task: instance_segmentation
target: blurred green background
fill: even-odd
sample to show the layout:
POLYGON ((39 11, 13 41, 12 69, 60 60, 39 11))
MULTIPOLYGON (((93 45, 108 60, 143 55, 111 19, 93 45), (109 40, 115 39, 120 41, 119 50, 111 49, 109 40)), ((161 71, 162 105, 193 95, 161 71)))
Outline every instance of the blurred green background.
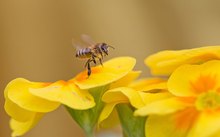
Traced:
MULTIPOLYGON (((8 124, 9 118, 3 109, 4 101, 3 93, 5 85, 11 80, 18 77, 23 77, 33 81, 54 81, 62 79, 67 80, 73 77, 79 72, 83 70, 84 61, 78 60, 74 57, 75 51, 71 42, 72 38, 79 39, 81 34, 89 34, 96 42, 105 42, 117 48, 109 53, 111 54, 105 60, 118 56, 134 56, 137 60, 136 69, 143 71, 142 77, 149 75, 149 71, 145 66, 143 62, 144 58, 151 54, 164 49, 177 49, 190 48, 211 45, 218 45, 220 41, 220 1, 216 0, 209 1, 207 0, 193 0, 191 1, 179 0, 103 0, 16 0, 0 0, 0 98, 0 137, 10 137, 10 130, 8 124)), ((46 115, 36 127, 23 136, 25 137, 63 137, 84 136, 82 131, 73 121, 61 106, 59 109, 46 115)))

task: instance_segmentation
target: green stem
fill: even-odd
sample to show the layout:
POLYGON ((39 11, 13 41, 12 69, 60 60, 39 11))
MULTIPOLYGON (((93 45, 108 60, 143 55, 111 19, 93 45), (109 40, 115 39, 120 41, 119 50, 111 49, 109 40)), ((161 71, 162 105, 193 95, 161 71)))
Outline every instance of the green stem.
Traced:
POLYGON ((123 137, 127 137, 126 133, 123 131, 123 137))
POLYGON ((126 137, 145 137, 145 125, 146 117, 137 117, 133 116, 133 107, 128 104, 120 104, 116 106, 119 117, 123 131, 123 136, 126 137))
POLYGON ((84 129, 85 131, 86 137, 94 137, 94 130, 92 129, 84 129))
POLYGON ((101 99, 103 94, 107 90, 109 86, 108 86, 97 87, 99 88, 90 89, 89 91, 92 95, 96 104, 93 108, 85 110, 77 110, 70 108, 67 106, 65 106, 67 110, 72 117, 85 132, 86 136, 87 137, 94 137, 94 129, 98 120, 100 114, 104 106, 104 104, 101 99))

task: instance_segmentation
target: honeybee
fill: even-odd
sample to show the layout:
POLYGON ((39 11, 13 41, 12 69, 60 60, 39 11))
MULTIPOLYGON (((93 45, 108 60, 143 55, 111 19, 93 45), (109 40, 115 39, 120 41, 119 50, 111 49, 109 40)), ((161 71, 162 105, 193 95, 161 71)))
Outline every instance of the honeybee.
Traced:
POLYGON ((76 53, 75 57, 82 59, 88 59, 85 64, 85 66, 87 69, 87 73, 88 77, 90 76, 92 72, 91 71, 91 67, 90 63, 92 62, 96 65, 97 64, 97 60, 99 61, 101 65, 103 65, 102 62, 103 58, 108 55, 109 48, 110 48, 114 49, 115 48, 105 43, 96 43, 87 35, 82 35, 81 37, 84 42, 85 42, 90 46, 83 48, 81 48, 76 51, 76 53))

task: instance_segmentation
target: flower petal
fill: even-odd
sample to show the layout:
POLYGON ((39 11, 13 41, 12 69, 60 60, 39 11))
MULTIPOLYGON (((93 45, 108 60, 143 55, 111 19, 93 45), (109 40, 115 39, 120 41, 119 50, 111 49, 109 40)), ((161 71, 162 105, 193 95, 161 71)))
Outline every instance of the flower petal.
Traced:
POLYGON ((147 119, 145 126, 145 135, 148 137, 186 137, 187 133, 187 130, 177 130, 175 126, 175 120, 173 118, 173 114, 168 114, 170 115, 150 115, 147 119))
POLYGON ((104 63, 103 66, 98 65, 100 66, 94 67, 92 69, 92 73, 88 78, 87 73, 86 71, 85 71, 77 75, 73 80, 76 84, 76 85, 80 87, 80 89, 88 89, 100 86, 106 85, 120 79, 129 73, 133 68, 136 62, 137 61, 133 58, 129 57, 119 57, 110 60, 104 63))
POLYGON ((74 83, 62 81, 57 81, 59 82, 56 82, 47 87, 35 89, 30 89, 31 94, 50 101, 59 102, 68 106, 74 109, 87 109, 92 107, 95 106, 95 103, 93 98, 92 95, 90 95, 88 91, 78 89, 74 83))
POLYGON ((216 81, 220 81, 220 61, 214 60, 213 61, 209 61, 201 65, 185 65, 181 66, 174 71, 170 77, 168 81, 168 90, 173 94, 177 96, 196 96, 202 92, 207 91, 214 90, 220 86, 219 82, 216 81))
POLYGON ((5 95, 6 93, 9 99, 20 107, 27 110, 35 112, 49 112, 59 107, 60 103, 49 101, 32 95, 29 91, 30 88, 41 88, 45 86, 47 84, 43 83, 31 82, 25 79, 21 78, 17 78, 9 83, 6 88, 5 91, 5 95))
POLYGON ((32 112, 24 109, 20 107, 19 106, 8 99, 6 99, 5 102, 4 108, 8 115, 17 121, 23 122, 27 121, 31 119, 33 119, 34 115, 35 117, 35 112, 32 112))
POLYGON ((146 79, 141 79, 133 82, 128 86, 136 90, 141 91, 146 91, 161 89, 167 89, 167 87, 165 83, 166 83, 166 80, 159 78, 144 78, 146 79))
POLYGON ((99 117, 98 122, 98 126, 105 120, 109 117, 113 110, 116 104, 117 106, 117 104, 121 102, 114 102, 112 103, 107 103, 102 110, 102 111, 99 117))
POLYGON ((179 100, 178 98, 173 97, 171 98, 165 99, 153 102, 135 111, 134 115, 139 116, 144 116, 153 114, 157 114, 162 115, 177 112, 175 111, 181 110, 187 107, 188 106, 190 105, 186 103, 183 103, 185 102, 179 100))
POLYGON ((125 87, 121 87, 113 89, 112 89, 105 92, 102 98, 103 101, 107 103, 116 102, 120 102, 129 101, 131 105, 137 108, 144 106, 144 102, 142 101, 141 97, 137 91, 131 88, 125 87))
POLYGON ((43 114, 44 113, 36 113, 34 117, 28 121, 24 122, 20 122, 13 119, 11 119, 10 124, 11 129, 13 130, 12 135, 12 137, 20 136, 26 133, 27 132, 36 125, 41 118, 42 118, 43 114))
POLYGON ((173 97, 173 95, 167 91, 163 91, 165 92, 152 93, 140 92, 139 93, 141 97, 144 102, 145 105, 149 104, 156 101, 168 98, 173 97))
POLYGON ((111 129, 120 124, 120 122, 117 111, 116 109, 113 109, 109 116, 105 117, 107 118, 102 121, 101 122, 99 125, 100 128, 103 129, 110 129, 111 127, 111 129))
POLYGON ((137 79, 141 72, 142 71, 132 71, 130 72, 125 76, 115 82, 112 83, 110 87, 110 89, 117 88, 118 87, 125 86, 129 84, 136 79, 137 79))
POLYGON ((198 119, 195 123, 195 124, 190 131, 188 137, 209 137, 213 135, 214 135, 220 131, 220 115, 219 111, 215 112, 202 112, 199 117, 198 119))
POLYGON ((175 69, 181 65, 186 64, 200 64, 207 61, 212 60, 219 60, 220 58, 220 46, 207 46, 209 47, 204 47, 192 49, 183 50, 173 51, 163 51, 152 55, 145 59, 145 63, 150 67, 152 74, 159 75, 170 75, 175 69))
POLYGON ((175 69, 178 61, 179 61, 182 56, 179 56, 187 52, 187 50, 173 51, 165 50, 149 56, 144 61, 147 66, 151 69, 151 73, 155 75, 168 75, 172 73, 175 69), (179 57, 178 60, 175 58, 179 57))

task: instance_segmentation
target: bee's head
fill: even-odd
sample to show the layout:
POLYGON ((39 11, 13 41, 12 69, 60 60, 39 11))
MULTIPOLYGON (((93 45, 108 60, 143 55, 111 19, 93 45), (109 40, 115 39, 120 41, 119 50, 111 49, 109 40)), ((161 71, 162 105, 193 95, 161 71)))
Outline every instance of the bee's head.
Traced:
POLYGON ((108 51, 109 47, 113 49, 115 48, 105 43, 102 43, 100 47, 103 52, 107 55, 108 55, 108 51))

